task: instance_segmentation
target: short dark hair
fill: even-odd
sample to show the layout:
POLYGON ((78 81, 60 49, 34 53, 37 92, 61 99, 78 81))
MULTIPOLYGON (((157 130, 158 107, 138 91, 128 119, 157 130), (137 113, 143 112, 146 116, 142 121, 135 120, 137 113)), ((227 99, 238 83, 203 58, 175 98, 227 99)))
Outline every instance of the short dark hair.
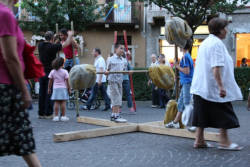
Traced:
POLYGON ((100 56, 101 55, 101 51, 100 48, 96 48, 94 49, 96 53, 97 52, 100 56))
POLYGON ((62 33, 64 35, 68 35, 68 30, 66 28, 62 28, 61 30, 60 28, 60 33, 62 33))
POLYGON ((45 34, 45 40, 49 41, 53 38, 54 34, 52 31, 47 31, 45 34))
POLYGON ((219 35, 221 30, 225 28, 228 24, 228 21, 224 19, 218 17, 214 17, 216 18, 211 19, 208 24, 208 27, 210 34, 213 34, 217 36, 219 35))
POLYGON ((164 54, 160 54, 159 57, 165 58, 165 55, 164 54))
POLYGON ((64 59, 62 57, 58 57, 54 59, 52 63, 52 68, 56 70, 60 69, 60 67, 62 67, 64 63, 64 59))
POLYGON ((121 45, 124 45, 120 42, 117 42, 114 47, 116 48, 114 49, 118 49, 121 45))
POLYGON ((188 39, 184 48, 182 49, 186 50, 190 50, 192 46, 193 40, 192 39, 188 39))
POLYGON ((246 58, 242 58, 242 62, 241 60, 242 63, 246 63, 247 59, 246 58))

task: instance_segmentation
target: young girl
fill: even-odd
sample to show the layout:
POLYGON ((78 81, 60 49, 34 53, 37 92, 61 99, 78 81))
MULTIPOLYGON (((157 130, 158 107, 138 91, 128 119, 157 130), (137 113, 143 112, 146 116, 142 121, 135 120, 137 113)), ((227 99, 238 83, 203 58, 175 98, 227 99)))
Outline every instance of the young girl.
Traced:
POLYGON ((53 92, 51 98, 51 100, 54 100, 54 116, 53 121, 59 121, 59 115, 58 117, 59 110, 59 106, 61 110, 61 121, 68 121, 69 119, 66 115, 65 117, 66 106, 66 102, 69 98, 70 91, 69 80, 68 82, 69 75, 67 71, 68 70, 62 69, 64 64, 64 59, 60 57, 57 57, 52 63, 53 70, 50 73, 48 77, 49 78, 48 93, 51 94, 51 88, 53 83, 53 92))

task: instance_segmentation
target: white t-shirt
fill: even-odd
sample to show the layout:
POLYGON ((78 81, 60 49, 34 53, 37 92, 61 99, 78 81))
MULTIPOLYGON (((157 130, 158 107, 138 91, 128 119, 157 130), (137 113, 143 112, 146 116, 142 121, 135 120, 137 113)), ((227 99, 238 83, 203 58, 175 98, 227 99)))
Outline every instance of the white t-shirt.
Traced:
POLYGON ((202 43, 199 48, 192 82, 191 89, 191 94, 196 94, 209 101, 216 102, 228 102, 238 100, 242 100, 242 96, 241 91, 236 82, 234 76, 234 66, 233 61, 226 48, 223 42, 219 38, 214 35, 210 34, 202 43), (226 97, 223 98, 219 96, 219 88, 217 83, 213 74, 213 67, 217 67, 221 67, 221 76, 222 82, 226 91, 226 97))
MULTIPOLYGON (((99 56, 95 58, 94 66, 96 67, 96 72, 100 72, 101 70, 102 67, 104 72, 106 71, 106 64, 104 59, 100 54, 99 56)), ((99 79, 101 76, 102 75, 102 82, 106 82, 106 75, 103 74, 97 74, 96 81, 97 83, 99 80, 99 79)))

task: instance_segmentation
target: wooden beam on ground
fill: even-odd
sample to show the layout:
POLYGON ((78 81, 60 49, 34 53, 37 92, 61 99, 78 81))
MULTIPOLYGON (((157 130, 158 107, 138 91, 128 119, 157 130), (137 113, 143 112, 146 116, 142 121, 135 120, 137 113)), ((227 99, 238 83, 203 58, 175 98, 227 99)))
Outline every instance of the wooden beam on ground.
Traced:
POLYGON ((96 125, 110 127, 118 126, 131 125, 136 125, 132 123, 116 123, 116 122, 104 119, 95 118, 89 117, 81 117, 83 116, 77 118, 77 120, 78 123, 83 123, 96 125))
POLYGON ((106 136, 120 134, 125 133, 134 132, 138 131, 138 125, 126 125, 122 126, 110 127, 106 127, 95 129, 87 130, 75 131, 63 133, 58 133, 53 135, 54 142, 62 142, 71 141, 75 140, 92 138, 106 136))
MULTIPOLYGON (((191 138, 195 139, 195 133, 191 132, 190 132, 186 129, 181 129, 165 128, 164 126, 145 124, 139 124, 138 130, 142 132, 157 134, 166 135, 174 136, 178 137, 191 138)), ((204 134, 205 140, 212 141, 219 141, 219 135, 218 133, 210 132, 204 132, 204 134)))

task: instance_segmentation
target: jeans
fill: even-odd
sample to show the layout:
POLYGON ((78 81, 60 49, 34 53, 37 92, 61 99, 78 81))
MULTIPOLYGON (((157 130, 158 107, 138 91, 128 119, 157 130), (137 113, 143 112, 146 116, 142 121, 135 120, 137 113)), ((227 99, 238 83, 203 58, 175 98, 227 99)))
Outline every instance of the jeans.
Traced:
POLYGON ((107 94, 106 83, 104 82, 100 85, 102 86, 98 86, 98 83, 97 83, 93 86, 91 90, 91 94, 86 104, 87 107, 90 108, 93 102, 98 94, 98 91, 100 88, 102 96, 105 102, 105 108, 110 108, 110 99, 107 94))
POLYGON ((49 79, 48 77, 49 73, 46 73, 46 75, 44 77, 40 78, 39 83, 40 81, 39 98, 39 108, 38 112, 39 116, 49 116, 53 114, 53 101, 49 98, 51 98, 51 93, 49 96, 48 91, 48 83, 49 79))
POLYGON ((188 105, 190 103, 191 97, 190 91, 191 83, 187 83, 189 84, 183 84, 181 89, 180 96, 178 100, 178 110, 179 112, 183 112, 183 111, 185 107, 185 105, 188 105))
POLYGON ((64 68, 69 72, 73 66, 74 62, 73 63, 73 59, 66 59, 65 63, 64 64, 64 68))
POLYGON ((127 102, 128 108, 132 108, 132 97, 130 91, 131 91, 130 86, 130 81, 128 80, 123 80, 122 86, 125 93, 126 98, 127 102))
POLYGON ((153 83, 152 86, 152 105, 158 105, 156 106, 160 105, 159 100, 159 89, 155 90, 155 86, 156 87, 153 83))

